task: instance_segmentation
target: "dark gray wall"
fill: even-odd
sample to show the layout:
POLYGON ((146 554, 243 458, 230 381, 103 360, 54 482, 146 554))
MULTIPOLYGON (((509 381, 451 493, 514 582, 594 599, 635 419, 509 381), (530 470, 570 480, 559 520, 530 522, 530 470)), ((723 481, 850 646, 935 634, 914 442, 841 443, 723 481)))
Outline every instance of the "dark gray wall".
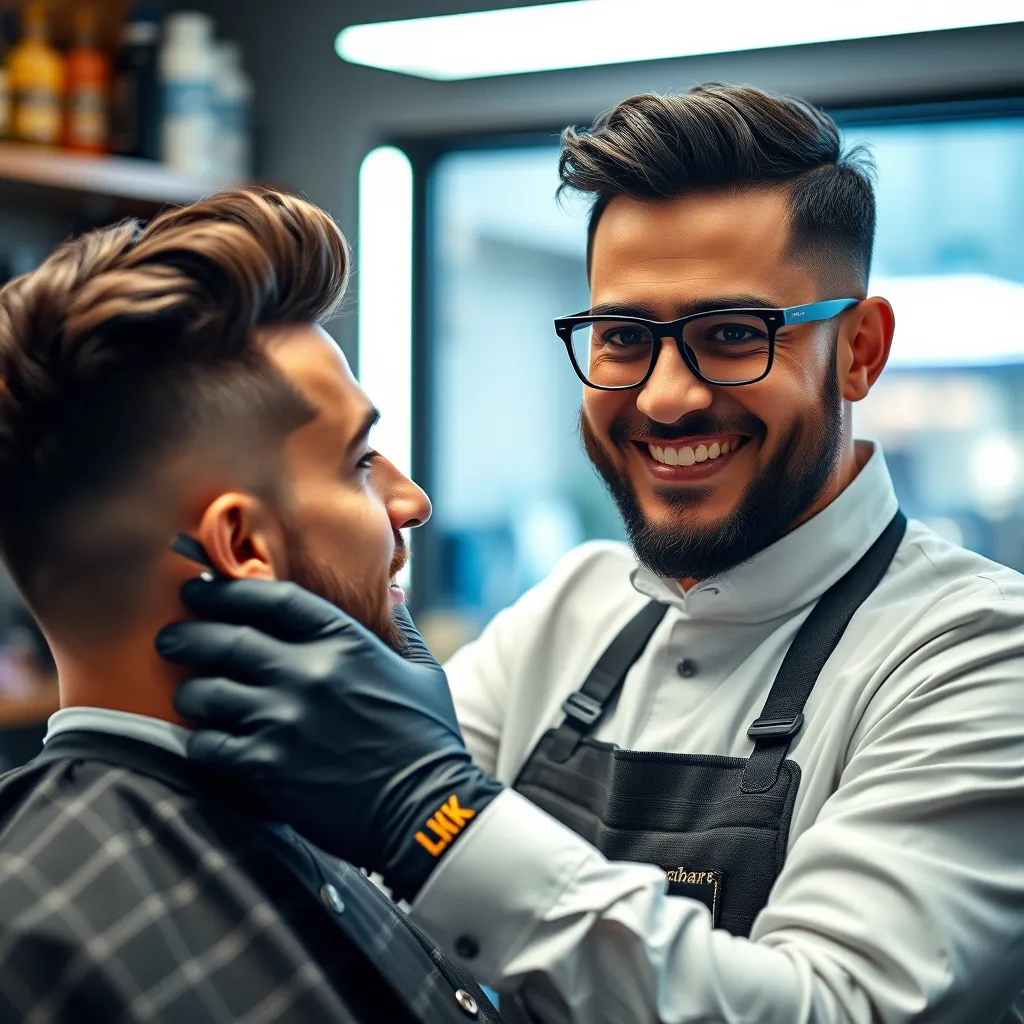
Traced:
MULTIPOLYGON (((1001 93, 1024 93, 1024 25, 820 45, 453 83, 440 83, 344 64, 332 50, 336 33, 349 24, 503 6, 520 6, 523 1, 441 0, 206 0, 202 5, 216 16, 222 34, 244 43, 247 63, 257 85, 258 176, 301 191, 333 213, 356 246, 356 184, 360 160, 372 146, 402 136, 539 128, 585 121, 626 95, 643 90, 669 91, 707 80, 744 82, 801 95, 825 105, 845 106, 1001 93)), ((354 344, 355 319, 350 313, 333 331, 350 353, 354 344)))

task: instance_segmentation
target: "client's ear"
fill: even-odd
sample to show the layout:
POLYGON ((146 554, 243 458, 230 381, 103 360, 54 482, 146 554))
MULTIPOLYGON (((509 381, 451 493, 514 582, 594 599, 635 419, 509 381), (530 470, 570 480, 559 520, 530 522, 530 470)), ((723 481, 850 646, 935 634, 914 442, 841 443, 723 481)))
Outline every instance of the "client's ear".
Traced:
POLYGON ((197 538, 202 544, 218 572, 231 578, 283 579, 286 558, 283 537, 278 520, 265 503, 251 495, 235 492, 219 495, 205 510, 197 532, 197 538))

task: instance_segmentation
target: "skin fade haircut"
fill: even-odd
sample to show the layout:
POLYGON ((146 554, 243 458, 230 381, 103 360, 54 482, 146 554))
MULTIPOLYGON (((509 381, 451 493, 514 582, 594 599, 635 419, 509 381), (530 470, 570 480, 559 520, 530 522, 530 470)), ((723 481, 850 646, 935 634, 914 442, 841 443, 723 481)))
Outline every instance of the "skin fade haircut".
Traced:
POLYGON ((608 203, 618 195, 647 201, 669 200, 696 193, 782 187, 789 197, 790 218, 788 226, 791 259, 817 267, 827 291, 866 287, 875 233, 874 165, 866 148, 857 146, 844 153, 837 126, 827 114, 800 99, 776 95, 751 87, 705 84, 676 95, 641 94, 622 101, 587 130, 567 128, 561 136, 560 189, 592 196, 588 230, 587 262, 589 267, 597 224, 608 203))
MULTIPOLYGON (((786 260, 815 274, 823 299, 864 294, 870 270, 875 226, 874 167, 868 152, 858 146, 844 153, 837 127, 828 115, 800 99, 774 95, 754 88, 708 84, 674 95, 638 95, 624 100, 586 130, 567 129, 562 136, 560 192, 570 191, 591 197, 587 252, 588 276, 592 277, 595 235, 603 214, 618 196, 653 204, 697 196, 724 196, 763 192, 783 195, 788 215, 780 220, 786 260)), ((639 562, 668 579, 707 579, 746 561, 784 535, 820 497, 838 463, 843 442, 843 412, 835 350, 838 322, 818 328, 832 333, 833 357, 818 388, 816 403, 778 438, 771 458, 749 482, 731 512, 714 523, 695 525, 688 512, 706 496, 702 488, 674 489, 661 496, 678 514, 672 526, 649 519, 632 483, 611 457, 608 444, 623 452, 634 438, 665 438, 736 430, 763 441, 768 427, 749 411, 694 410, 679 424, 658 423, 636 412, 615 418, 602 439, 581 409, 580 432, 585 450, 615 499, 639 562)))
POLYGON ((154 508, 176 500, 173 480, 194 463, 222 458, 253 491, 271 502, 279 497, 284 440, 316 412, 273 366, 254 337, 255 327, 322 322, 336 312, 345 291, 349 261, 345 240, 329 216, 303 200, 266 189, 228 191, 160 216, 147 225, 131 220, 66 241, 37 270, 13 280, 0 291, 0 542, 0 551, 23 595, 48 631, 112 637, 125 630, 152 564, 169 544, 154 508))

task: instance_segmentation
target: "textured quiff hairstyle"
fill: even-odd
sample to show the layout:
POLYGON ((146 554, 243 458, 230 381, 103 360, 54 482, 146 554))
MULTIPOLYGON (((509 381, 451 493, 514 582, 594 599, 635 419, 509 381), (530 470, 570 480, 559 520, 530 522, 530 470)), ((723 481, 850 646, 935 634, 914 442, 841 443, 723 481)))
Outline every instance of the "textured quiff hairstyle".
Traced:
POLYGON ((280 482, 284 438, 317 413, 271 364, 255 328, 322 322, 335 314, 344 294, 349 263, 345 237, 327 214, 304 200, 267 189, 228 191, 161 215, 147 225, 131 220, 66 241, 34 271, 9 282, 0 292, 0 555, 46 630, 113 633, 138 601, 150 566, 170 541, 163 531, 168 506, 182 497, 168 490, 168 468, 190 458, 218 459, 256 492, 272 501, 280 482))
POLYGON ((863 146, 844 152, 837 126, 827 114, 802 100, 773 94, 752 87, 705 84, 675 95, 642 94, 628 98, 597 119, 590 130, 565 129, 560 160, 561 188, 592 196, 588 236, 588 269, 597 225, 608 203, 619 195, 647 201, 671 200, 696 193, 761 188, 782 188, 787 193, 790 212, 788 225, 790 258, 818 270, 824 289, 845 296, 851 288, 865 289, 870 268, 875 228, 874 165, 863 146))

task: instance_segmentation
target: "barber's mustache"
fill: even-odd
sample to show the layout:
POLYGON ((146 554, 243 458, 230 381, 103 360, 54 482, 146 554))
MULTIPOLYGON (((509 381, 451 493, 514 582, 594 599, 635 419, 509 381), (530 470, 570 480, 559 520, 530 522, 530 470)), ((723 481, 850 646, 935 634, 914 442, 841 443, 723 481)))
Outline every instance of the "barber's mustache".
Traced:
POLYGON ((646 416, 626 417, 616 417, 609 426, 609 437, 616 446, 623 447, 630 442, 651 439, 670 441, 682 441, 692 437, 700 437, 717 434, 741 434, 756 438, 763 438, 767 431, 766 425, 752 414, 740 412, 726 415, 716 415, 704 410, 698 410, 671 424, 655 421, 646 416))

